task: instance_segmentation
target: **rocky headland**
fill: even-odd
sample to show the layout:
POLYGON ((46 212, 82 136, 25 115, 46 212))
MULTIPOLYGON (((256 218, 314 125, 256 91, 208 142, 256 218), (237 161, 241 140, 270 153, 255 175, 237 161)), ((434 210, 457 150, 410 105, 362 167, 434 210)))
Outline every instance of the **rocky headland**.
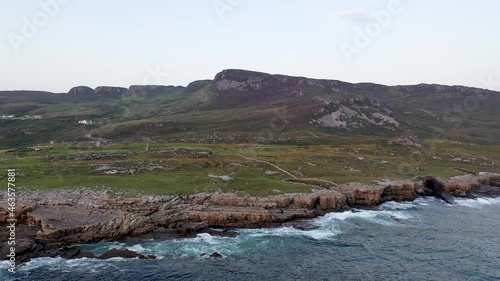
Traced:
MULTIPOLYGON (((16 254, 18 263, 35 257, 58 256, 69 258, 94 257, 92 253, 75 252, 66 248, 71 245, 104 241, 120 240, 127 237, 146 238, 158 238, 190 236, 202 232, 208 232, 213 235, 234 235, 229 229, 275 227, 290 224, 300 227, 301 219, 315 218, 329 212, 338 212, 354 207, 373 207, 388 201, 411 201, 420 196, 436 196, 452 204, 454 197, 500 197, 500 174, 488 173, 480 173, 476 175, 465 175, 443 180, 433 177, 428 177, 418 182, 406 181, 381 182, 374 185, 355 184, 330 185, 326 188, 314 190, 310 193, 300 193, 273 195, 265 197, 256 197, 231 193, 205 193, 186 196, 142 196, 135 198, 119 198, 90 190, 70 190, 45 192, 34 191, 18 194, 15 213, 16 225, 16 254), (213 229, 224 229, 219 232, 213 229)), ((10 216, 6 195, 0 195, 0 228, 6 230, 10 216)), ((123 257, 152 258, 128 251, 112 250, 99 258, 104 259, 117 256, 123 257)), ((10 251, 7 235, 3 235, 0 241, 2 246, 0 252, 3 260, 10 251)))

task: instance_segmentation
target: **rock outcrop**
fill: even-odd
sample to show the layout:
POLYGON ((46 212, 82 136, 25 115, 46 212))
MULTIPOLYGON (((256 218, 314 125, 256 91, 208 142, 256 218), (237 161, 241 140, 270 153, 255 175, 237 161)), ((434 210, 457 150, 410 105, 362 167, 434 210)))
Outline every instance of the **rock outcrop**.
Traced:
POLYGON ((164 95, 168 93, 173 90, 182 89, 182 87, 167 86, 155 85, 131 85, 128 90, 122 97, 125 100, 140 101, 145 99, 164 95))
POLYGON ((91 258, 95 258, 105 260, 113 258, 122 258, 131 259, 135 258, 142 259, 156 259, 156 257, 151 255, 147 256, 141 254, 127 249, 118 249, 114 248, 107 251, 101 255, 97 256, 91 252, 83 252, 77 248, 70 248, 68 249, 62 249, 60 256, 63 258, 68 259, 91 258))
POLYGON ((212 80, 197 80, 199 81, 195 81, 188 84, 184 90, 184 93, 192 93, 197 92, 212 83, 212 80))
MULTIPOLYGON (((181 198, 177 196, 155 196, 127 199, 110 198, 106 194, 87 191, 58 191, 46 194, 34 193, 19 199, 18 206, 14 215, 21 227, 27 225, 29 235, 22 237, 22 245, 18 247, 20 255, 35 256, 46 255, 53 256, 58 254, 53 249, 75 244, 115 240, 130 236, 140 236, 163 232, 182 236, 195 234, 213 228, 249 228, 276 227, 295 220, 313 218, 332 211, 338 211, 355 206, 375 206, 387 201, 412 201, 418 196, 435 196, 452 203, 452 196, 469 197, 479 194, 485 196, 500 196, 499 174, 482 173, 478 175, 468 175, 450 178, 447 182, 434 177, 425 178, 422 182, 399 181, 380 183, 376 185, 344 184, 314 191, 310 193, 297 193, 276 195, 265 197, 244 196, 231 193, 203 193, 181 198)), ((84 257, 95 257, 91 254, 76 252, 66 253, 67 258, 84 257)), ((5 223, 10 215, 5 207, 0 213, 0 223, 5 223)), ((3 243, 0 252, 7 251, 7 243, 3 243)))
POLYGON ((94 91, 96 95, 101 96, 114 96, 119 97, 123 94, 127 92, 128 89, 127 88, 117 87, 103 86, 99 86, 94 91))
POLYGON ((151 256, 145 256, 141 254, 125 249, 126 250, 115 249, 111 249, 105 253, 100 256, 99 255, 99 259, 107 259, 119 257, 122 258, 130 258, 149 259, 154 259, 157 257, 151 256))
POLYGON ((84 96, 87 95, 91 95, 95 93, 94 91, 95 90, 91 88, 86 86, 76 86, 69 90, 68 94, 71 95, 80 95, 84 96))

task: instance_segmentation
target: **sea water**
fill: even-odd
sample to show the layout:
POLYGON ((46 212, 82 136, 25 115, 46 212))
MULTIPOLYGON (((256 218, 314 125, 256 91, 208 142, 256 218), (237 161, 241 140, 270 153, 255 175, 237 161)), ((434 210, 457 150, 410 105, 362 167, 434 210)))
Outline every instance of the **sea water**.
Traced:
POLYGON ((220 237, 200 233, 197 237, 162 241, 153 240, 130 243, 124 242, 115 242, 81 246, 82 250, 91 251, 98 255, 112 248, 127 249, 146 255, 156 255, 157 260, 145 260, 116 258, 106 261, 93 259, 67 260, 60 258, 43 258, 35 259, 17 268, 18 272, 13 275, 7 272, 8 265, 3 261, 0 265, 0 280, 76 280, 236 280, 500 280, 500 199, 458 199, 454 206, 433 198, 422 198, 410 203, 387 202, 374 210, 353 210, 340 213, 331 213, 310 221, 316 227, 307 231, 288 227, 268 229, 240 229, 236 237, 220 237), (214 251, 224 256, 220 259, 202 257, 203 252, 211 255, 214 251))

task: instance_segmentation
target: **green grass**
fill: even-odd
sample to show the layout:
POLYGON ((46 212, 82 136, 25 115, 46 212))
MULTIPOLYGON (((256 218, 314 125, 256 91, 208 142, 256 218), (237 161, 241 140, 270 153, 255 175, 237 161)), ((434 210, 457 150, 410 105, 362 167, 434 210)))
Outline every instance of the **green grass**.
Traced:
MULTIPOLYGON (((313 145, 281 144, 258 145, 250 144, 197 144, 181 143, 151 144, 147 152, 145 144, 124 144, 109 146, 79 148, 61 145, 47 146, 36 151, 30 148, 0 151, 0 170, 18 169, 17 186, 19 190, 41 189, 76 188, 110 189, 114 192, 121 192, 143 194, 191 194, 201 192, 224 191, 243 192, 254 195, 262 195, 293 192, 309 192, 313 187, 286 181, 292 177, 269 164, 251 160, 246 158, 270 162, 291 173, 299 179, 317 179, 340 183, 355 182, 370 183, 377 180, 388 179, 416 179, 423 176, 432 175, 446 178, 462 174, 466 171, 481 171, 500 172, 500 165, 496 162, 500 157, 500 150, 499 146, 458 143, 441 140, 423 140, 423 148, 408 148, 388 144, 385 138, 357 138, 338 136, 313 145), (107 164, 105 171, 118 170, 126 172, 119 174, 100 174, 96 169, 107 164), (74 157, 88 154, 102 157, 95 160, 79 160, 74 157), (125 156, 117 158, 109 158, 113 153, 129 152, 125 156), (227 181, 209 176, 228 176, 232 179, 227 181), (148 169, 159 166, 163 169, 148 169), (457 157, 465 161, 456 161, 457 157)), ((0 175, 0 181, 7 182, 6 172, 0 175)), ((314 183, 314 180, 301 180, 306 183, 314 183)))

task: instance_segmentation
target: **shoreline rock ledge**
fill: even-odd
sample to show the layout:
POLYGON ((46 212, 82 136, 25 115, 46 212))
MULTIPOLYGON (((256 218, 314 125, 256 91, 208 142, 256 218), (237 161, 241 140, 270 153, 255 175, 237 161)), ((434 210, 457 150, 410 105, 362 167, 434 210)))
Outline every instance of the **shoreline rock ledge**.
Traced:
MULTIPOLYGON (((107 194, 89 190, 73 190, 42 192, 33 191, 18 197, 15 216, 18 221, 16 228, 17 236, 23 247, 16 247, 19 262, 35 257, 64 255, 64 247, 79 244, 118 240, 127 237, 150 238, 194 235, 212 228, 251 228, 276 227, 300 219, 309 219, 323 215, 327 212, 339 211, 358 206, 372 207, 388 201, 413 201, 419 196, 435 196, 453 204, 453 197, 500 197, 500 174, 490 173, 481 173, 477 175, 467 175, 450 178, 446 181, 433 177, 428 177, 419 182, 403 181, 381 182, 374 185, 355 184, 355 183, 332 186, 328 189, 319 189, 309 193, 297 193, 274 195, 263 197, 244 196, 231 193, 204 193, 181 197, 177 196, 146 196, 125 199, 109 197, 107 194)), ((6 229, 8 214, 5 194, 0 199, 0 227, 6 229)), ((5 258, 9 249, 6 238, 0 238, 0 254, 5 258)))

